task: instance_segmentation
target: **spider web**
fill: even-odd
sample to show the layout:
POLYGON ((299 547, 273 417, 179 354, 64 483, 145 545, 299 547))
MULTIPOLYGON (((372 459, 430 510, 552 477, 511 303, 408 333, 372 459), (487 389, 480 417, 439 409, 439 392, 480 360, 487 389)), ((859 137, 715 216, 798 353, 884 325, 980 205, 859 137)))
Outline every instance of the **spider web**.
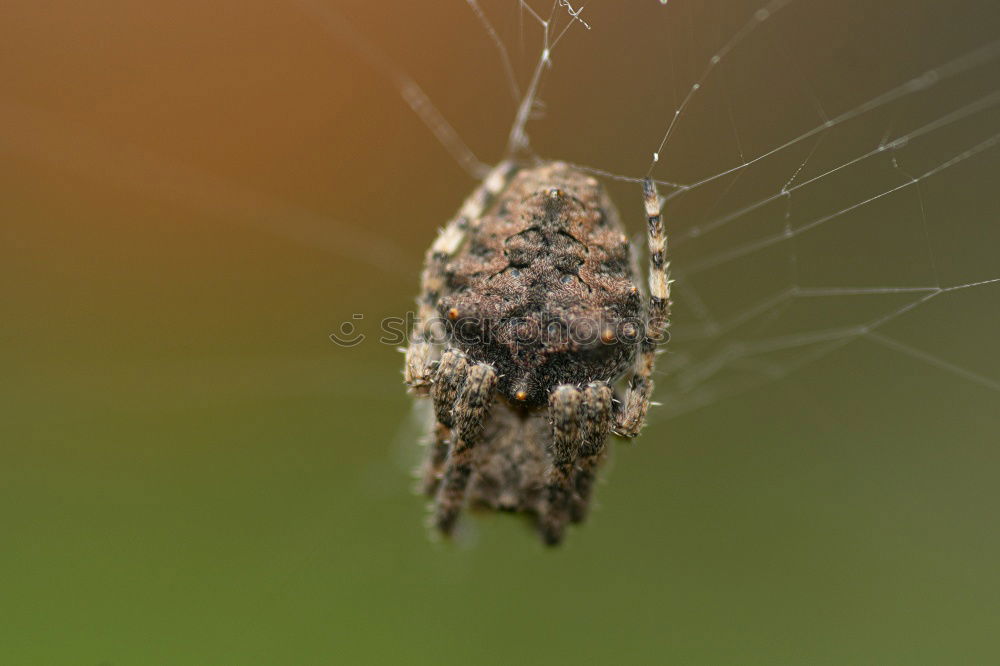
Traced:
MULTIPOLYGON (((994 352, 1000 296, 999 199, 994 181, 1000 162, 1000 24, 989 3, 963 2, 920 6, 889 0, 874 11, 864 3, 787 0, 733 2, 645 1, 622 4, 601 0, 466 0, 453 8, 493 53, 472 89, 500 89, 512 99, 510 130, 479 157, 449 119, 420 84, 344 18, 334 1, 296 0, 294 6, 328 37, 368 62, 377 76, 391 84, 470 178, 468 189, 505 151, 520 148, 544 158, 566 160, 603 178, 629 227, 639 232, 642 215, 639 181, 654 176, 663 194, 674 282, 671 342, 658 362, 655 422, 784 378, 859 342, 910 360, 931 380, 942 372, 991 394, 1000 393, 1000 357, 994 352)), ((412 290, 411 255, 388 238, 144 150, 110 143, 39 109, 4 100, 0 114, 9 130, 0 139, 5 150, 167 199, 189 204, 372 267, 412 290)))
MULTIPOLYGON (((658 364, 656 422, 785 377, 860 340, 879 346, 886 354, 902 354, 931 372, 944 371, 989 391, 1000 391, 1000 369, 987 348, 962 352, 958 341, 978 339, 960 328, 965 314, 995 310, 1000 300, 1000 268, 991 250, 1000 239, 994 223, 998 203, 985 176, 998 166, 1000 41, 973 42, 882 88, 851 90, 831 100, 817 62, 814 74, 795 62, 802 45, 787 43, 803 19, 791 13, 817 6, 804 1, 778 0, 736 12, 737 26, 710 44, 688 45, 686 74, 681 72, 671 51, 672 73, 655 63, 649 68, 650 98, 665 85, 675 91, 671 106, 643 110, 661 120, 660 137, 648 144, 646 173, 576 163, 579 167, 626 186, 615 201, 635 200, 642 177, 654 176, 665 198, 674 291, 671 343, 658 364), (946 341, 927 347, 927 330, 934 331, 946 341), (753 86, 767 86, 769 95, 754 95, 753 86), (959 202, 976 200, 970 210, 959 202)), ((532 125, 531 119, 545 109, 537 95, 546 76, 558 79, 557 48, 571 30, 601 29, 599 20, 588 17, 589 6, 556 1, 544 13, 527 1, 488 4, 501 15, 515 4, 517 31, 522 50, 526 23, 540 31, 540 52, 523 91, 505 38, 480 1, 467 1, 498 53, 505 81, 519 108, 506 146, 573 162, 573 151, 545 155, 547 138, 563 129, 556 108, 532 125)), ((675 2, 659 8, 663 41, 683 43, 683 33, 698 34, 697 22, 723 27, 728 22, 689 3, 675 2)), ((635 207, 624 206, 626 219, 641 219, 635 207)))

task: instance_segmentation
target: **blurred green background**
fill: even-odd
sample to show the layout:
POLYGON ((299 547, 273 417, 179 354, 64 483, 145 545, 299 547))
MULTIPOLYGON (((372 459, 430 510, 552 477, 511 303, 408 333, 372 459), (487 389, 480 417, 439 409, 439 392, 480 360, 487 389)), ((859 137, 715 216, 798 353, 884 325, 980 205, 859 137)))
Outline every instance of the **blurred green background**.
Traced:
MULTIPOLYGON (((890 322, 882 332, 994 382, 993 387, 861 338, 782 378, 726 399, 708 383, 704 407, 655 421, 634 445, 618 446, 592 518, 558 550, 545 550, 522 523, 506 516, 471 519, 455 545, 429 541, 408 471, 421 454, 395 348, 377 343, 379 319, 411 310, 424 249, 474 184, 404 103, 389 76, 361 55, 349 31, 415 78, 482 161, 499 159, 514 110, 496 50, 466 3, 324 0, 339 22, 307 2, 10 2, 0 7, 0 285, 3 370, 0 481, 0 664, 283 664, 378 663, 983 664, 1000 662, 1000 535, 997 530, 1000 288, 991 285, 948 293, 890 322), (327 339, 353 313, 367 341, 347 350, 327 339)), ((751 158, 910 79, 1000 37, 996 2, 794 1, 748 35, 708 79, 683 116, 656 176, 690 183, 751 158)), ((591 0, 583 12, 593 29, 574 27, 556 47, 542 93, 546 114, 528 127, 539 153, 641 177, 673 111, 709 60, 763 3, 738 1, 591 0)), ((998 150, 985 149, 919 184, 743 264, 723 262, 697 285, 723 321, 785 285, 951 286, 1000 277, 998 150)), ((835 127, 817 148, 810 140, 749 170, 737 183, 692 192, 667 209, 670 229, 677 234, 775 192, 805 159, 812 176, 997 91, 1000 64, 990 59, 927 90, 835 127)), ((925 173, 1000 131, 993 106, 865 168, 839 172, 713 235, 715 245, 677 244, 675 269, 748 241, 792 210, 801 223, 887 190, 905 173, 925 173)), ((539 33, 512 1, 480 0, 508 45, 522 87, 538 53, 539 33)), ((771 336, 839 325, 815 320, 834 307, 817 312, 769 309, 771 336)), ((680 293, 671 355, 704 361, 712 351, 683 341, 695 315, 680 293)), ((835 304, 842 321, 872 321, 907 302, 877 303, 858 297, 835 304)), ((611 188, 631 229, 642 230, 637 186, 615 182, 611 188)), ((707 344, 753 340, 754 331, 736 330, 707 344)), ((675 394, 664 378, 665 415, 675 394)))

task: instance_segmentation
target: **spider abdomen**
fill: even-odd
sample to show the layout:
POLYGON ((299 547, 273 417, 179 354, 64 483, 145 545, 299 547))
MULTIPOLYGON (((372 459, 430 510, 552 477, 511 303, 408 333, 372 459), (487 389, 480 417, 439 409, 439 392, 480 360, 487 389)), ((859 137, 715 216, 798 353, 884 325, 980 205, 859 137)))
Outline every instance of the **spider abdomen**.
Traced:
POLYGON ((632 365, 642 326, 642 305, 629 246, 614 205, 596 180, 559 162, 518 171, 480 219, 470 222, 467 240, 445 268, 445 284, 437 304, 438 313, 447 324, 448 341, 475 361, 490 363, 499 371, 498 392, 512 402, 526 406, 545 406, 549 392, 560 384, 584 385, 594 381, 614 381, 632 365))

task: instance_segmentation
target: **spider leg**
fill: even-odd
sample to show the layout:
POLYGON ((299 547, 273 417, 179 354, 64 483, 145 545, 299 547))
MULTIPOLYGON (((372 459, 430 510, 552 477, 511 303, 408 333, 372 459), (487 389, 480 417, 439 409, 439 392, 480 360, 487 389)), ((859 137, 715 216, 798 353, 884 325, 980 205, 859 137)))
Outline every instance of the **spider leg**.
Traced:
MULTIPOLYGON (((441 532, 448 534, 452 531, 464 500, 466 488, 472 471, 473 451, 483 432, 485 421, 494 400, 497 378, 497 372, 489 364, 479 363, 466 369, 451 412, 453 438, 434 504, 434 523, 441 532)), ((435 406, 439 413, 445 408, 436 402, 435 406)), ((441 363, 452 356, 447 352, 441 363)))
POLYGON ((670 308, 670 290, 669 265, 665 259, 667 240, 664 231, 661 212, 662 202, 651 179, 647 179, 643 184, 644 202, 648 226, 649 264, 649 287, 650 291, 646 312, 645 334, 635 361, 624 402, 616 409, 613 431, 620 436, 631 438, 637 436, 645 423, 645 418, 653 388, 652 378, 655 362, 656 348, 663 340, 670 308))
POLYGON ((478 225, 480 218, 499 193, 504 189, 516 170, 514 162, 504 161, 493 169, 482 183, 465 201, 456 216, 443 228, 427 253, 421 278, 421 293, 417 300, 418 310, 413 332, 413 338, 406 351, 404 377, 406 384, 419 393, 427 393, 434 372, 435 356, 434 339, 440 340, 440 323, 436 321, 435 309, 446 283, 446 265, 460 248, 468 231, 478 225))
POLYGON ((432 424, 427 440, 429 445, 426 459, 420 471, 421 475, 421 490, 425 495, 434 496, 439 484, 447 457, 451 439, 451 429, 440 422, 436 422, 432 424))
POLYGON ((561 541, 564 528, 569 519, 569 508, 575 489, 575 464, 584 440, 584 393, 572 385, 563 385, 554 389, 549 396, 549 413, 552 426, 552 436, 549 448, 552 464, 547 473, 546 501, 540 516, 539 525, 543 538, 548 545, 555 545, 561 541))
POLYGON ((436 421, 433 427, 433 440, 424 469, 424 476, 423 480, 425 493, 432 494, 436 491, 447 459, 449 444, 454 423, 452 411, 468 370, 468 361, 464 354, 456 350, 447 350, 443 354, 435 372, 435 378, 430 390, 436 421))
POLYGON ((454 426, 454 417, 453 410, 468 373, 469 363, 466 355, 457 350, 451 349, 445 351, 437 367, 434 382, 431 389, 434 411, 438 423, 450 429, 454 426))
POLYGON ((583 391, 582 418, 582 445, 578 453, 575 486, 576 493, 571 502, 570 511, 571 522, 581 522, 586 517, 595 478, 596 468, 604 456, 606 439, 612 424, 612 390, 608 384, 601 382, 596 382, 587 386, 583 391))

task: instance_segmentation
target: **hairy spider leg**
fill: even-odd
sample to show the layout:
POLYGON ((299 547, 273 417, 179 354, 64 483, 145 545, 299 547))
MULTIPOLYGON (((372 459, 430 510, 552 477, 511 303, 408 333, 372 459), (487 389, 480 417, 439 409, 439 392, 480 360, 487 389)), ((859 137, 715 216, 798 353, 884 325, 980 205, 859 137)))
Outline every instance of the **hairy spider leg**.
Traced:
POLYGON ((643 182, 644 205, 647 217, 649 256, 649 293, 646 315, 645 333, 631 375, 623 406, 618 408, 613 429, 615 434, 629 438, 636 437, 644 426, 653 388, 652 376, 654 372, 656 349, 663 340, 670 308, 670 292, 669 265, 665 258, 667 241, 662 221, 662 201, 652 180, 648 179, 643 182))
POLYGON ((582 442, 578 453, 575 486, 575 494, 571 501, 570 510, 571 522, 578 523, 585 519, 596 475, 596 469, 606 450, 605 446, 612 419, 613 392, 610 386, 603 382, 596 382, 587 386, 583 391, 582 442))
MULTIPOLYGON (((467 367, 451 411, 453 437, 443 473, 434 503, 434 524, 443 534, 451 534, 463 503, 473 464, 473 451, 481 436, 495 396, 497 374, 493 367, 483 362, 467 367)), ((442 375, 454 366, 444 363, 453 356, 450 351, 445 353, 436 376, 436 383, 452 381, 442 375)), ((447 406, 435 403, 435 410, 440 414, 447 406)))
POLYGON ((433 444, 424 473, 424 491, 429 494, 435 491, 442 475, 447 458, 454 421, 452 412, 468 370, 468 362, 466 356, 456 350, 448 350, 442 356, 437 368, 434 381, 430 390, 436 421, 433 427, 433 444))
POLYGON ((561 541, 564 528, 569 519, 569 506, 574 487, 574 469, 577 456, 582 443, 583 423, 583 393, 573 385, 561 385, 552 390, 549 396, 549 412, 552 436, 548 446, 552 464, 547 472, 546 505, 540 517, 539 527, 546 544, 554 545, 561 541))
POLYGON ((425 495, 431 495, 435 494, 442 475, 450 444, 451 429, 440 422, 435 422, 426 440, 431 448, 421 469, 421 492, 425 495))
POLYGON ((552 437, 549 449, 553 464, 548 472, 546 505, 539 521, 539 527, 546 544, 553 545, 560 543, 567 521, 580 522, 585 517, 597 465, 605 451, 605 445, 612 418, 612 390, 606 382, 594 382, 582 390, 570 385, 559 386, 550 393, 549 412, 552 428, 552 437))

